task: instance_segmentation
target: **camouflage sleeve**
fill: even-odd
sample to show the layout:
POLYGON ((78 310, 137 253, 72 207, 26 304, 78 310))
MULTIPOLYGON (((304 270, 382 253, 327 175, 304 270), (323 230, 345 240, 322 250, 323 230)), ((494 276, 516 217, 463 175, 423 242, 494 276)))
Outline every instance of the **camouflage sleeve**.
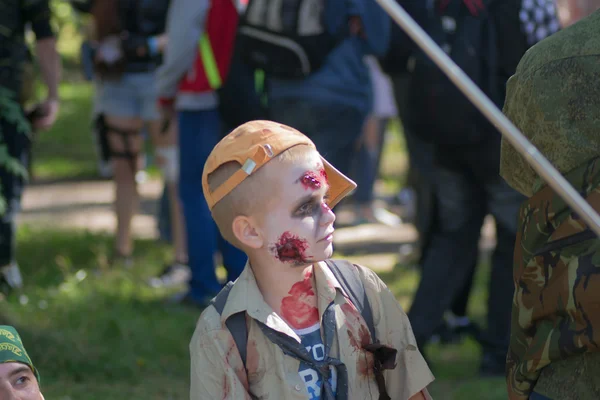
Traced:
MULTIPOLYGON (((534 99, 535 95, 531 78, 521 73, 517 73, 510 78, 507 85, 506 99, 503 111, 507 118, 512 121, 515 126, 529 138, 536 135, 539 127, 537 120, 538 114, 532 113, 532 105, 535 105, 534 99), (529 104, 529 108, 524 106, 529 104)), ((533 194, 533 185, 537 178, 537 174, 522 155, 503 137, 502 142, 501 151, 500 174, 511 187, 528 197, 533 194)))
POLYGON ((49 0, 24 0, 23 5, 23 12, 25 19, 25 21, 30 23, 37 40, 48 38, 54 36, 54 32, 51 25, 51 17, 52 15, 49 4, 49 0))

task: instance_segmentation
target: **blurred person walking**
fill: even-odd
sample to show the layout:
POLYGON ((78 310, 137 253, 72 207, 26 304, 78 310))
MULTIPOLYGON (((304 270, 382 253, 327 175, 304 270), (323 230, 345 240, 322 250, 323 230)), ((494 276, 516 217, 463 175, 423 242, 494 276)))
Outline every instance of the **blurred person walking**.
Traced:
POLYGON ((402 221, 398 216, 381 207, 374 204, 375 194, 375 184, 378 177, 385 140, 386 133, 389 122, 398 115, 397 109, 393 94, 391 81, 382 71, 376 58, 372 56, 367 56, 364 61, 368 65, 373 97, 372 110, 363 127, 363 132, 357 141, 354 156, 352 173, 358 186, 351 198, 355 205, 358 223, 380 223, 390 226, 399 225, 402 221))
MULTIPOLYGON (((121 262, 128 266, 133 264, 133 241, 131 231, 131 223, 139 202, 136 177, 141 165, 144 139, 142 131, 145 127, 154 145, 157 160, 171 198, 177 200, 178 162, 177 132, 174 124, 162 124, 157 104, 158 96, 155 73, 162 60, 162 55, 167 45, 165 32, 166 16, 170 4, 170 0, 104 0, 92 2, 88 7, 94 19, 93 55, 95 71, 97 78, 97 127, 101 143, 111 160, 115 187, 115 208, 117 224, 113 262, 121 262)), ((178 201, 172 201, 171 208, 175 264, 187 264, 187 253, 183 223, 178 201)))
MULTIPOLYGON (((566 202, 549 186, 510 143, 503 141, 500 173, 510 185, 528 198, 520 207, 518 235, 514 249, 513 281, 515 292, 512 303, 512 324, 506 374, 508 393, 510 400, 528 400, 569 399, 590 400, 600 398, 600 239, 566 202)), ((600 133, 597 127, 600 114, 600 97, 597 80, 600 64, 600 10, 533 47, 521 60, 515 74, 508 82, 504 113, 528 139, 566 179, 596 212, 600 212, 600 133)))
MULTIPOLYGON (((500 135, 425 54, 416 49, 407 62, 410 78, 407 97, 411 112, 407 114, 407 124, 424 140, 431 143, 433 151, 433 188, 437 205, 429 243, 423 258, 422 278, 409 313, 417 341, 422 348, 442 323, 445 312, 458 302, 459 292, 467 290, 477 261, 479 238, 484 217, 489 213, 495 218, 497 244, 492 257, 486 328, 480 338, 483 348, 480 372, 484 375, 504 375, 510 325, 510 301, 513 291, 511 275, 512 248, 515 240, 518 208, 524 198, 499 178, 500 135), (435 293, 435 301, 430 300, 435 293)), ((451 57, 500 108, 503 104, 506 80, 514 73, 518 62, 529 46, 560 28, 552 1, 535 2, 528 0, 518 0, 477 2, 468 0, 441 0, 433 2, 430 9, 421 8, 416 14, 424 28, 451 57)))
POLYGON ((2 155, 0 159, 0 190, 2 205, 0 212, 0 285, 9 289, 20 288, 23 283, 21 274, 15 257, 16 237, 15 219, 20 208, 21 197, 27 177, 28 157, 32 131, 50 129, 56 120, 59 108, 58 86, 61 74, 60 58, 56 50, 56 40, 51 24, 51 12, 48 0, 35 0, 25 1, 9 0, 0 3, 0 124, 2 155), (25 78, 25 69, 29 54, 25 38, 25 31, 28 24, 36 37, 35 52, 46 91, 46 99, 26 113, 24 107, 24 88, 32 83, 25 78))
POLYGON ((222 87, 227 78, 232 58, 238 19, 238 12, 232 0, 179 0, 172 3, 168 13, 167 32, 169 43, 163 64, 158 72, 158 88, 162 110, 168 119, 176 115, 179 133, 179 163, 180 179, 179 194, 183 208, 189 253, 189 265, 191 272, 188 291, 172 300, 196 306, 204 307, 222 288, 216 276, 215 254, 220 253, 230 281, 235 280, 244 268, 247 258, 242 252, 224 240, 217 230, 202 192, 202 172, 206 159, 221 137, 222 129, 217 90, 222 87))
POLYGON ((324 2, 313 0, 275 2, 268 0, 250 0, 245 14, 240 23, 240 47, 244 58, 252 67, 264 70, 269 78, 269 108, 272 119, 299 129, 312 139, 323 156, 328 158, 342 173, 349 173, 355 144, 362 132, 363 126, 372 107, 372 91, 368 68, 362 59, 369 54, 380 55, 387 49, 390 20, 383 10, 372 0, 332 0, 324 2), (268 8, 275 11, 267 14, 263 11, 268 8), (310 14, 304 10, 314 10, 310 14))

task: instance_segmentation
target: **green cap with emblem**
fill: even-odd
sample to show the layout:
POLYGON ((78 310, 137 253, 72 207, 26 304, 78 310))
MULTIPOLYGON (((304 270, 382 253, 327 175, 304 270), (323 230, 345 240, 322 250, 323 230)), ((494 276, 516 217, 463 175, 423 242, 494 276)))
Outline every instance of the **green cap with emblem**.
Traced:
POLYGON ((30 367, 36 376, 38 382, 40 382, 40 378, 38 370, 34 366, 29 356, 26 351, 21 339, 18 333, 14 327, 5 325, 0 325, 0 363, 18 362, 26 365, 30 367))

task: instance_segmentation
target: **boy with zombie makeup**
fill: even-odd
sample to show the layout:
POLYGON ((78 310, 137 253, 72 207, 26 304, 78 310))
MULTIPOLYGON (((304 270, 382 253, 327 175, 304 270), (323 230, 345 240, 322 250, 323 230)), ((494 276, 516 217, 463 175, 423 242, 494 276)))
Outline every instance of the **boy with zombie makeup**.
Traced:
POLYGON ((203 174, 203 191, 214 218, 224 237, 247 254, 249 261, 241 275, 234 284, 228 284, 201 316, 191 343, 191 399, 198 399, 370 399, 430 399, 426 387, 434 379, 418 349, 407 316, 383 282, 369 269, 346 262, 331 260, 335 215, 330 209, 357 186, 322 158, 311 141, 295 129, 271 121, 253 121, 236 128, 214 148, 206 163, 203 174))

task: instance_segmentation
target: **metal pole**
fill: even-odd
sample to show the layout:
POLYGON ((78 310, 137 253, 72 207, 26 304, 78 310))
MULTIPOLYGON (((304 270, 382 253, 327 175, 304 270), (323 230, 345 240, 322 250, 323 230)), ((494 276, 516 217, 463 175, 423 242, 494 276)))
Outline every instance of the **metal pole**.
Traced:
POLYGON ((376 0, 380 5, 393 19, 419 46, 472 102, 499 130, 522 155, 541 177, 571 206, 596 234, 600 237, 600 216, 579 194, 571 185, 518 129, 479 88, 429 36, 395 0, 376 0))

